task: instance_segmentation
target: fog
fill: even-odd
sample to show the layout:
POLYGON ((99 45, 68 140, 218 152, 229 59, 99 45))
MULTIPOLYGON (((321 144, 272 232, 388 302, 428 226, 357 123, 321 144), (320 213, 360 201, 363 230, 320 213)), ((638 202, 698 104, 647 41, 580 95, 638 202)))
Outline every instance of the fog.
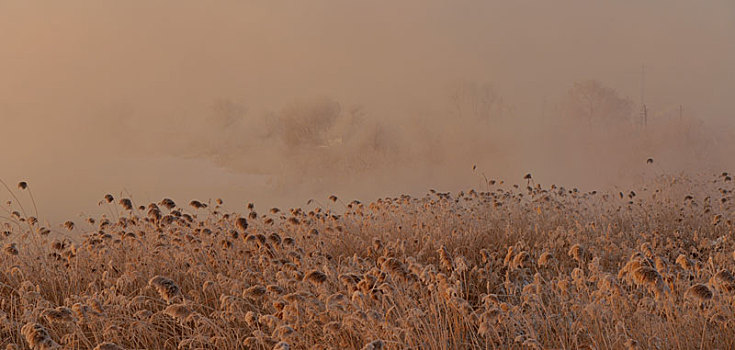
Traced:
POLYGON ((228 209, 242 210, 249 201, 259 207, 304 205, 311 197, 323 203, 330 193, 347 200, 422 193, 432 188, 445 191, 487 187, 489 178, 519 184, 527 172, 539 183, 594 189, 623 187, 659 174, 694 174, 725 171, 735 166, 735 3, 729 0, 700 2, 676 0, 596 2, 584 1, 421 1, 342 1, 276 2, 128 1, 0 2, 0 178, 11 184, 28 180, 43 218, 56 222, 99 210, 97 203, 107 193, 132 197, 141 204, 170 196, 181 204, 193 199, 223 198, 228 209), (641 102, 648 108, 646 126, 641 119, 641 102))

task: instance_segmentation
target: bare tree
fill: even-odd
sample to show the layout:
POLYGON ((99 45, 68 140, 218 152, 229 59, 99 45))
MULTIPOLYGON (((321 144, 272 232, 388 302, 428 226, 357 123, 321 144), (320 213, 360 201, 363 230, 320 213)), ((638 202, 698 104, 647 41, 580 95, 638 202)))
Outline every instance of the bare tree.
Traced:
POLYGON ((457 117, 462 118, 482 119, 485 120, 501 117, 505 112, 507 108, 503 100, 500 96, 490 84, 479 84, 475 82, 460 82, 452 87, 448 98, 457 117))
POLYGON ((631 100, 621 96, 612 88, 602 85, 599 81, 593 80, 585 80, 587 81, 576 82, 566 95, 563 102, 563 111, 569 118, 575 121, 581 121, 590 125, 606 125, 628 123, 631 119, 633 108, 633 104, 631 100))
POLYGON ((213 126, 218 129, 231 128, 241 121, 244 117, 247 111, 246 107, 229 99, 217 99, 212 106, 212 112, 207 121, 213 126))
POLYGON ((276 123, 273 127, 284 143, 289 149, 293 149, 305 146, 310 147, 321 146, 328 143, 327 139, 329 130, 334 126, 341 114, 341 105, 337 102, 328 98, 320 98, 311 100, 293 103, 285 108, 276 118, 276 123))

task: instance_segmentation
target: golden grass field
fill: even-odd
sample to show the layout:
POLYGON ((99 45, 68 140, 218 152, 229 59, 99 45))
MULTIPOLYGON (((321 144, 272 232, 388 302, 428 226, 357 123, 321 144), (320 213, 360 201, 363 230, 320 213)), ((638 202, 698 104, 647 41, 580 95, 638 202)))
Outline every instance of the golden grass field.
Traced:
POLYGON ((4 206, 0 284, 0 347, 10 349, 470 349, 735 349, 735 262, 733 238, 733 183, 727 173, 696 178, 664 176, 623 192, 580 192, 575 189, 535 185, 530 177, 520 186, 508 186, 499 182, 482 189, 449 194, 432 191, 423 197, 401 196, 365 203, 343 201, 335 196, 310 202, 303 208, 281 210, 219 201, 178 203, 165 199, 158 203, 138 203, 109 195, 100 203, 108 215, 44 228, 29 206, 30 188, 24 183, 6 193, 14 200, 4 206))

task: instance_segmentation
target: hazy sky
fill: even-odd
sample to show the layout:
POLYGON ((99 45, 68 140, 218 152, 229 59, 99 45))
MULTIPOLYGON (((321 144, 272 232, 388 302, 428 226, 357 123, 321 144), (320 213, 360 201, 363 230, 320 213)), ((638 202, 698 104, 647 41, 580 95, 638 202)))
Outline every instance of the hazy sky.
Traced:
MULTIPOLYGON (((584 158, 610 149, 606 143, 544 140, 546 126, 552 125, 564 95, 576 80, 596 79, 639 104, 642 65, 646 65, 645 94, 652 116, 663 125, 683 107, 687 118, 703 128, 696 141, 707 140, 707 154, 733 154, 730 129, 735 113, 735 2, 674 0, 594 2, 588 1, 319 1, 248 2, 232 1, 4 1, 0 1, 0 138, 4 147, 0 155, 0 178, 10 183, 28 179, 44 215, 54 220, 94 209, 104 193, 128 191, 141 202, 171 196, 183 203, 190 199, 224 198, 233 210, 252 200, 273 205, 280 201, 293 205, 328 192, 328 182, 334 180, 334 190, 348 196, 378 196, 436 188, 455 190, 479 185, 470 166, 480 163, 487 176, 513 177, 531 171, 543 182, 563 181, 602 185, 588 179, 628 164, 629 159, 607 166, 581 165, 580 159, 553 157, 553 149, 569 154, 585 148, 584 158), (433 144, 445 151, 439 159, 423 159, 418 171, 388 166, 380 170, 386 179, 366 182, 364 178, 325 178, 319 188, 304 187, 271 195, 267 176, 246 174, 247 164, 282 157, 282 152, 246 152, 255 146, 271 145, 266 125, 295 102, 324 97, 338 102, 344 112, 361 105, 363 118, 384 128, 390 151, 409 157, 428 155, 433 144), (450 92, 460 83, 489 84, 509 109, 508 118, 482 132, 474 127, 447 127, 445 117, 451 113, 450 92), (243 108, 243 122, 237 128, 250 143, 232 134, 205 153, 194 150, 209 140, 221 139, 222 129, 206 129, 215 104, 225 99, 243 108), (427 134, 436 140, 423 147, 427 134), (714 139, 706 130, 718 131, 714 139), (418 119, 422 126, 411 128, 418 119)), ((646 144, 670 162, 661 164, 660 172, 702 166, 668 147, 671 128, 666 124, 646 144)), ((722 169, 734 163, 717 156, 706 165, 722 169)), ((346 148, 343 158, 360 148, 346 148)))

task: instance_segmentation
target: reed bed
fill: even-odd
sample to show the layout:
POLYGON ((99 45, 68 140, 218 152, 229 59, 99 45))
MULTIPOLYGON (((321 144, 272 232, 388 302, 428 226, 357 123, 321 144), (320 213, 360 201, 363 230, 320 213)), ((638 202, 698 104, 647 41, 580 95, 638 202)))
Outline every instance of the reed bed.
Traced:
POLYGON ((735 245, 733 241, 733 182, 728 174, 695 178, 663 176, 634 189, 605 193, 534 184, 529 173, 521 186, 488 181, 487 188, 456 193, 429 192, 424 196, 403 195, 367 203, 342 201, 335 195, 321 208, 313 201, 303 208, 257 210, 256 205, 244 203, 229 211, 223 202, 194 200, 182 207, 169 198, 156 203, 136 203, 131 199, 106 195, 100 204, 109 208, 108 215, 68 221, 57 227, 44 227, 37 218, 24 211, 17 198, 31 187, 23 181, 12 194, 14 201, 3 207, 0 270, 0 346, 9 349, 366 349, 644 349, 735 348, 735 245))

